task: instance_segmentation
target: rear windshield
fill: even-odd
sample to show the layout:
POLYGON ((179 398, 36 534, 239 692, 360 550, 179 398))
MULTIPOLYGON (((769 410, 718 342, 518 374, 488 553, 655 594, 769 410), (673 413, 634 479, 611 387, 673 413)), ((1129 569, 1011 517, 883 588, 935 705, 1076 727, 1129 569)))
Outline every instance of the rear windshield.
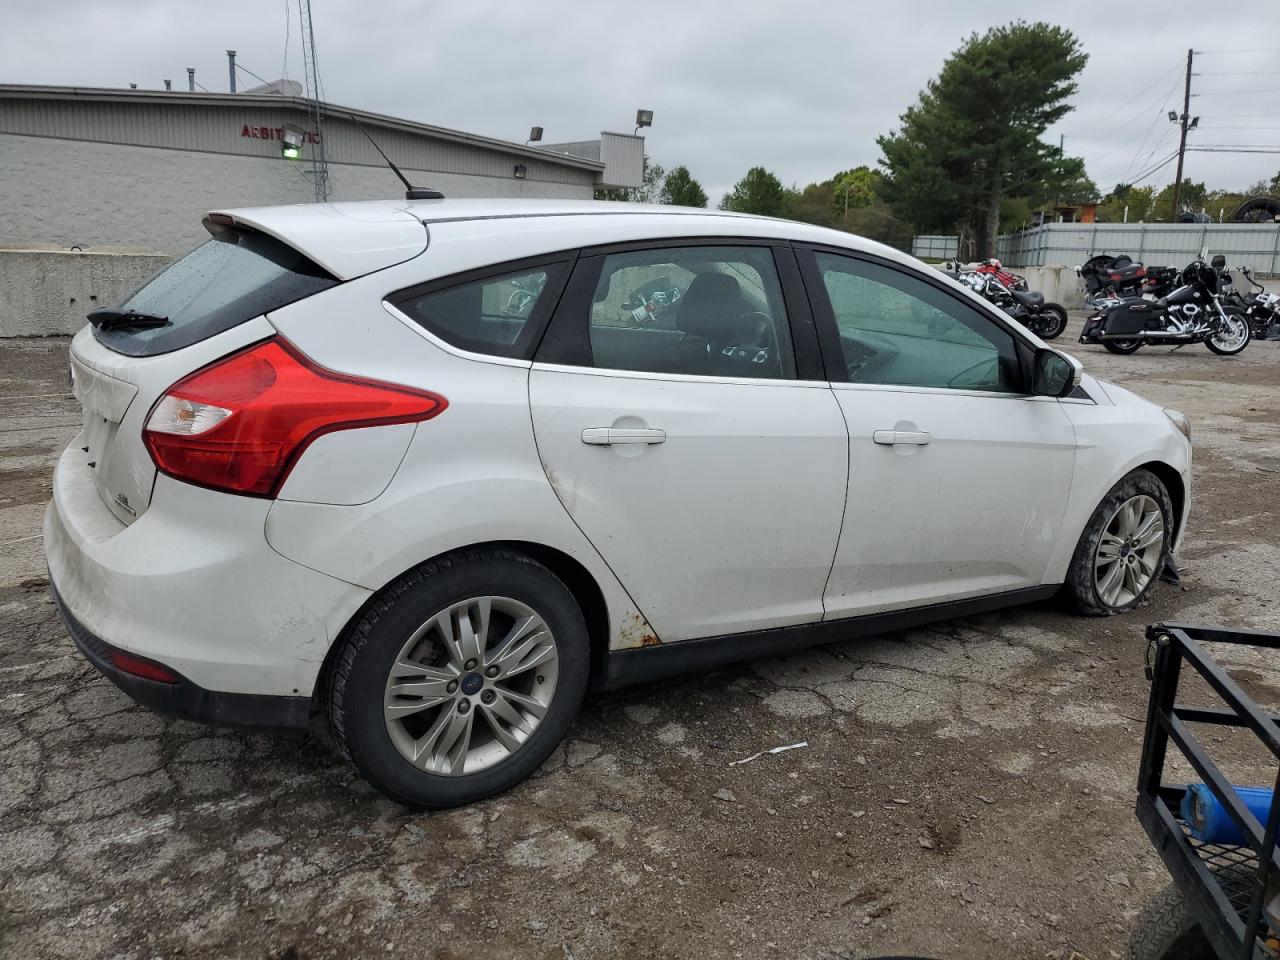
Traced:
POLYGON ((114 351, 133 356, 151 356, 181 349, 225 331, 252 318, 334 286, 338 281, 287 244, 255 231, 228 228, 164 269, 120 305, 120 309, 167 317, 170 324, 158 327, 119 327, 93 330, 97 340, 114 351))

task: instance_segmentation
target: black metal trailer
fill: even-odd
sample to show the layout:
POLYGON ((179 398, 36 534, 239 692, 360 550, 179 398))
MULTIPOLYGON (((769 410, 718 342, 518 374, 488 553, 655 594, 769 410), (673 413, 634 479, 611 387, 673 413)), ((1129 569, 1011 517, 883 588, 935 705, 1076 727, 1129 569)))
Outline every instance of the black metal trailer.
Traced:
POLYGON ((1206 652, 1203 643, 1226 643, 1280 650, 1280 634, 1178 624, 1156 624, 1148 627, 1148 677, 1152 682, 1141 760, 1136 815, 1172 875, 1173 884, 1145 908, 1131 942, 1131 956, 1143 960, 1249 960, 1280 957, 1280 855, 1275 846, 1280 827, 1280 804, 1272 800, 1264 822, 1251 811, 1193 731, 1193 724, 1242 728, 1251 731, 1275 761, 1274 796, 1280 796, 1280 716, 1263 710, 1206 652), (1237 828, 1243 843, 1213 844, 1196 840, 1183 813, 1183 800, 1191 786, 1164 782, 1164 772, 1170 744, 1183 756, 1237 828), (1195 670, 1223 705, 1191 706, 1176 701, 1184 665, 1195 670))

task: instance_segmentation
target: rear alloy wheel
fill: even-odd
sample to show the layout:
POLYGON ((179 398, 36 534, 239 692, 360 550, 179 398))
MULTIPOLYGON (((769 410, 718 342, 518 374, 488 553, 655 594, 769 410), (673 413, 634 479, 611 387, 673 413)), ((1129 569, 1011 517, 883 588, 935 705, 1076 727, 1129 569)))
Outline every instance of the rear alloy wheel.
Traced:
POLYGON ((510 788, 536 769, 561 740, 579 707, 587 684, 588 644, 585 623, 571 592, 550 570, 515 552, 496 550, 460 554, 425 564, 391 584, 349 631, 329 677, 328 716, 336 741, 363 777, 387 797, 412 808, 440 808, 468 803, 510 788))
POLYGON ((1064 587, 1067 597, 1078 611, 1086 614, 1104 616, 1126 612, 1140 604, 1159 577, 1172 542, 1173 511, 1168 492, 1158 478, 1146 470, 1136 470, 1118 483, 1097 507, 1076 548, 1064 587))
POLYGON ((1141 340, 1133 340, 1103 340, 1102 342, 1104 347, 1108 352, 1119 355, 1126 355, 1134 353, 1142 346, 1141 340))

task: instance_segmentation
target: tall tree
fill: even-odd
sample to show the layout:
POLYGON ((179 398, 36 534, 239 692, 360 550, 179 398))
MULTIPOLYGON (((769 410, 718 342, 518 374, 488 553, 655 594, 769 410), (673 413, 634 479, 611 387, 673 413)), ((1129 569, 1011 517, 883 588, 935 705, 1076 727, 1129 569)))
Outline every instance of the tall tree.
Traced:
POLYGON ((786 197, 782 183, 776 176, 762 167, 751 167, 744 177, 736 183, 730 192, 725 194, 720 204, 720 209, 737 212, 751 213, 768 216, 781 216, 784 212, 786 197))
POLYGON ((643 160, 642 185, 638 187, 598 188, 594 193, 594 199, 601 200, 646 203, 658 203, 665 173, 662 166, 651 162, 649 156, 645 153, 643 160))
POLYGON ((960 229, 962 235, 972 237, 978 256, 993 256, 1002 200, 1007 194, 1036 195, 1052 191, 1048 186, 1064 173, 1060 152, 1040 139, 1047 127, 1071 111, 1066 99, 1076 90, 1075 78, 1088 59, 1072 32, 1049 24, 1018 22, 971 36, 944 64, 941 71, 900 118, 900 128, 878 139, 887 173, 882 192, 900 216, 922 229, 960 229))
POLYGON ((691 175, 687 167, 680 165, 672 169, 663 182, 658 201, 664 204, 689 207, 706 207, 709 199, 702 187, 691 175))

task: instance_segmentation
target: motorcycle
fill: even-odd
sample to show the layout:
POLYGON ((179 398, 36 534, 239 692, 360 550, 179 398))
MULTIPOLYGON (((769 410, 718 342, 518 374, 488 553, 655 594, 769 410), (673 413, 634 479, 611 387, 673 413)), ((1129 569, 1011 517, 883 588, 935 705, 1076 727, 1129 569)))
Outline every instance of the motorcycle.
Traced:
POLYGON ((1243 310, 1223 303, 1221 268, 1226 264, 1216 257, 1212 265, 1198 258, 1181 271, 1178 286, 1166 296, 1153 301, 1139 296, 1126 297, 1086 319, 1079 342, 1099 344, 1113 354, 1132 354, 1144 345, 1159 344, 1181 346, 1193 343, 1204 343, 1209 350, 1220 355, 1236 355, 1250 343, 1252 330, 1243 310))
POLYGON ((1231 295, 1233 305, 1244 311, 1249 323, 1254 337, 1272 341, 1280 340, 1280 294, 1268 294, 1263 286, 1255 281, 1248 267, 1242 267, 1241 272, 1253 288, 1246 294, 1235 293, 1231 295))
POLYGON ((1149 267, 1124 255, 1113 256, 1103 254, 1094 256, 1075 269, 1084 282, 1086 290, 1085 303, 1100 309, 1115 305, 1114 301, 1137 296, 1158 298, 1171 292, 1177 284, 1181 271, 1172 267, 1149 267))
MULTIPOLYGON (((1067 311, 1059 304, 1046 302, 1043 294, 1025 289, 1026 282, 1022 279, 1023 289, 1016 289, 1003 282, 994 270, 979 270, 957 273, 957 279, 968 286, 976 293, 995 305, 1043 339, 1050 340, 1057 337, 1066 329, 1067 311)), ((999 268, 997 260, 994 265, 999 268)))
POLYGON ((1029 286, 1026 277, 1004 270, 1002 263, 997 259, 991 258, 984 261, 975 268, 974 272, 993 275, 1003 284, 1012 290, 1029 291, 1029 286))

